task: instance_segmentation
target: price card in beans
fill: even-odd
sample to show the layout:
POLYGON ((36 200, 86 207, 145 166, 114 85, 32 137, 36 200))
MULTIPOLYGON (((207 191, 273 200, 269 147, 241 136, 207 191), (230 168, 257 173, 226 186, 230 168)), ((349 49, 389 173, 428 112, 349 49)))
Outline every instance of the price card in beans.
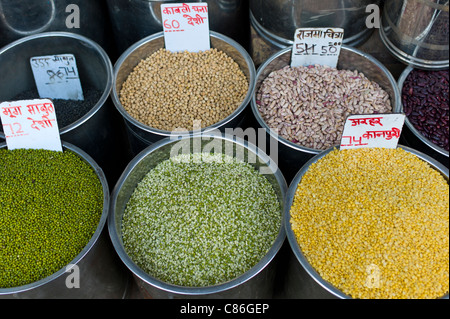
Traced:
POLYGON ((4 102, 0 104, 0 115, 8 149, 18 149, 22 148, 29 149, 44 149, 56 151, 62 151, 60 136, 53 102, 49 99, 36 99, 34 100, 27 100, 4 102))
POLYGON ((161 4, 161 8, 165 43, 165 47, 168 51, 175 52, 183 51, 196 52, 210 50, 209 20, 207 3, 200 2, 202 3, 179 3, 161 4))
POLYGON ((327 65, 334 68, 337 66, 338 61, 344 36, 344 30, 341 28, 300 28, 295 31, 294 41, 292 49, 291 67, 307 66, 314 65, 327 65))
POLYGON ((398 142, 401 134, 405 119, 405 115, 403 114, 391 113, 393 114, 380 114, 358 115, 352 115, 347 118, 344 126, 344 130, 342 135, 340 149, 349 149, 369 147, 390 148, 397 148, 398 142))
POLYGON ((40 97, 45 98, 71 100, 84 100, 82 89, 75 57, 73 54, 61 54, 59 55, 40 56, 30 58, 30 63, 33 73, 37 89, 40 97))

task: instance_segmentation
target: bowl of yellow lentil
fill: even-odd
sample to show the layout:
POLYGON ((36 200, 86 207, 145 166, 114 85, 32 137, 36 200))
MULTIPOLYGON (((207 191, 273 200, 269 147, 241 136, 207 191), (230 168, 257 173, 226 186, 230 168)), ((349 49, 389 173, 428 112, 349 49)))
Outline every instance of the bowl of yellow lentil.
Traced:
POLYGON ((136 283, 145 298, 272 298, 274 290, 277 261, 276 256, 285 240, 285 229, 282 216, 287 185, 280 171, 270 163, 269 157, 252 145, 237 138, 205 134, 201 136, 166 138, 146 148, 130 162, 113 191, 108 226, 112 242, 120 258, 133 275, 136 283))
POLYGON ((114 81, 111 95, 115 106, 124 119, 133 149, 137 153, 147 146, 170 135, 175 131, 179 134, 187 135, 197 131, 207 132, 215 129, 232 128, 238 127, 250 112, 246 110, 253 93, 256 70, 251 57, 241 45, 232 39, 214 31, 210 31, 210 50, 195 52, 172 52, 165 49, 164 34, 160 32, 149 36, 137 42, 126 50, 119 58, 114 67, 114 81))
POLYGON ((304 287, 309 287, 310 291, 327 298, 382 299, 423 299, 448 298, 449 284, 449 169, 427 155, 405 146, 400 146, 396 149, 366 148, 350 150, 329 149, 315 156, 299 170, 288 190, 284 216, 288 241, 292 249, 291 264, 286 289, 294 296, 304 296, 304 287))

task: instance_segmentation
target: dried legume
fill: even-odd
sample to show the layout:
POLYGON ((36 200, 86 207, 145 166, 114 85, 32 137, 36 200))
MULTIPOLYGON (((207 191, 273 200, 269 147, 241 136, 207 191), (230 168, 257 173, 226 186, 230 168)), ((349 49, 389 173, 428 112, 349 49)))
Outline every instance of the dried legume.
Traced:
MULTIPOLYGON (((103 93, 101 90, 98 90, 88 86, 83 90, 84 100, 75 100, 53 99, 52 100, 54 104, 56 116, 58 123, 58 127, 61 129, 77 121, 90 111, 100 99, 103 93)), ((38 92, 35 88, 21 93, 11 99, 13 101, 31 99, 39 99, 40 97, 38 92)), ((0 131, 4 130, 0 124, 0 131)))
POLYGON ((122 225, 124 247, 132 260, 151 276, 168 283, 183 286, 195 286, 202 287, 223 283, 239 276, 254 266, 268 252, 279 232, 281 224, 280 206, 275 193, 269 181, 250 165, 228 156, 196 153, 180 155, 160 163, 145 176, 133 192, 124 213, 122 225))
POLYGON ((413 69, 405 80, 402 89, 402 100, 404 111, 412 125, 426 138, 433 143, 449 152, 449 70, 433 71, 429 71, 413 69))
POLYGON ((291 224, 299 245, 310 264, 316 269, 322 278, 353 298, 442 298, 449 290, 449 185, 442 175, 416 156, 402 149, 357 149, 353 150, 334 150, 310 166, 298 185, 291 211, 291 224))
POLYGON ((243 102, 248 90, 248 81, 236 62, 223 52, 214 48, 203 52, 171 52, 164 49, 159 50, 140 62, 128 76, 120 91, 120 101, 126 111, 134 118, 145 125, 162 130, 171 131, 181 128, 185 130, 193 130, 194 121, 200 121, 201 128, 210 126, 224 119, 235 111, 243 102))
POLYGON ((72 151, 56 152, 44 150, 28 150, 22 149, 12 150, 0 149, 0 288, 10 288, 32 283, 53 274, 67 265, 79 254, 89 241, 96 229, 103 209, 103 194, 101 184, 93 169, 72 151))
POLYGON ((364 74, 357 71, 340 70, 326 66, 317 65, 308 67, 293 67, 287 66, 279 70, 271 72, 261 85, 256 96, 256 101, 260 114, 269 127, 282 137, 292 142, 305 147, 322 150, 339 144, 347 115, 356 114, 391 113, 392 109, 389 96, 378 84, 366 78, 364 74))

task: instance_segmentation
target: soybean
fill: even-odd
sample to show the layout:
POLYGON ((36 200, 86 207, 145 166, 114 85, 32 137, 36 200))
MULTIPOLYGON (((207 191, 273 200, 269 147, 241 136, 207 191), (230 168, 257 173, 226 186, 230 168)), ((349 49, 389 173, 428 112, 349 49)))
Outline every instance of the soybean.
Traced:
POLYGON ((189 287, 203 287, 224 283, 241 275, 253 267, 266 255, 276 239, 281 227, 281 208, 273 187, 253 166, 226 155, 196 153, 180 155, 160 163, 143 178, 131 196, 123 216, 122 228, 124 248, 135 263, 151 276, 171 284, 189 287))
POLYGON ((300 248, 311 265, 315 268, 322 278, 353 298, 396 298, 440 298, 449 292, 449 182, 436 170, 413 154, 402 149, 375 149, 334 150, 310 166, 298 185, 290 212, 290 223, 300 248))
POLYGON ((101 184, 94 170, 76 154, 68 150, 61 152, 42 150, 16 149, 14 150, 0 149, 0 288, 12 288, 32 283, 51 275, 69 264, 86 246, 96 230, 103 208, 103 193, 101 184))

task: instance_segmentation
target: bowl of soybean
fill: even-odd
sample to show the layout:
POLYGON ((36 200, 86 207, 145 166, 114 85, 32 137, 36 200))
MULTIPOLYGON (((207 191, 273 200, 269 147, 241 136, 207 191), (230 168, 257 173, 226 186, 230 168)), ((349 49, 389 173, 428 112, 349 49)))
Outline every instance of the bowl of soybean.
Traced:
POLYGON ((210 31, 211 50, 196 52, 171 52, 165 49, 163 32, 156 33, 137 42, 126 50, 119 58, 114 67, 114 81, 111 96, 115 106, 125 120, 132 143, 139 152, 146 146, 171 135, 172 131, 184 131, 187 135, 195 131, 207 132, 215 129, 232 128, 238 127, 247 116, 246 108, 249 104, 253 93, 256 70, 250 55, 242 46, 232 39, 214 31, 210 31))
POLYGON ((281 173, 265 154, 252 145, 238 139, 217 135, 205 135, 201 136, 166 138, 148 147, 135 157, 124 172, 113 191, 108 226, 113 245, 122 261, 132 273, 142 291, 151 298, 271 298, 273 294, 276 263, 275 257, 284 242, 285 232, 282 217, 282 212, 287 185, 281 173))
MULTIPOLYGON (((2 169, 0 177, 0 297, 27 298, 94 298, 101 296, 108 298, 123 293, 123 284, 120 293, 113 284, 115 277, 109 276, 111 292, 102 292, 99 285, 92 291, 88 282, 92 281, 100 284, 95 271, 88 265, 97 262, 101 264, 109 259, 97 260, 107 255, 98 251, 99 247, 105 248, 99 239, 107 219, 109 200, 109 191, 106 179, 100 167, 85 152, 69 143, 63 142, 63 153, 39 149, 20 149, 8 150, 5 143, 0 143, 0 161, 2 169), (66 275, 71 275, 77 265, 84 285, 76 289, 68 289, 66 275)), ((104 272, 110 274, 110 270, 104 272)))
POLYGON ((425 299, 448 298, 449 282, 449 183, 449 172, 447 168, 427 155, 410 148, 400 145, 395 149, 367 148, 344 150, 332 148, 315 156, 299 170, 288 191, 284 214, 287 237, 293 253, 292 260, 298 267, 291 267, 287 277, 295 280, 287 280, 288 290, 295 296, 313 292, 322 296, 346 299, 425 299), (313 287, 308 291, 303 291, 305 287, 313 287))

